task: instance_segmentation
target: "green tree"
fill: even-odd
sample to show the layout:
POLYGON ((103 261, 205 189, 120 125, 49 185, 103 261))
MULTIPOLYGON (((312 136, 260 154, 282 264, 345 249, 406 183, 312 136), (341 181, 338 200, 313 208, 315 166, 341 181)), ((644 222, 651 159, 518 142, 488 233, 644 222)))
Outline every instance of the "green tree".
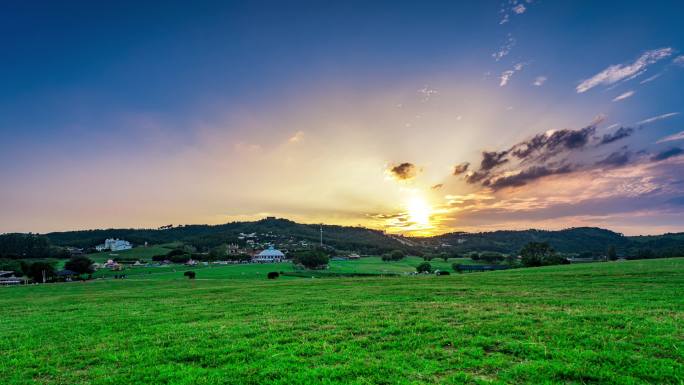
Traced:
POLYGON ((429 273, 433 271, 433 269, 430 263, 426 262, 422 262, 416 267, 416 271, 419 273, 429 273))
POLYGON ((443 262, 448 262, 448 260, 450 257, 450 255, 448 253, 444 252, 440 254, 440 258, 441 258, 445 261, 443 262))
POLYGON ((527 267, 542 266, 548 264, 555 253, 554 249, 546 242, 530 242, 521 250, 520 254, 522 258, 522 264, 527 267))
POLYGON ((391 255, 391 260, 396 261, 398 261, 403 259, 407 256, 406 255, 403 251, 399 250, 395 250, 391 252, 390 257, 391 255))
POLYGON ((607 258, 612 261, 617 260, 617 254, 616 249, 614 245, 610 245, 607 251, 607 258))
POLYGON ((44 282, 43 279, 44 277, 46 282, 50 280, 55 276, 55 269, 53 265, 47 262, 39 261, 25 265, 25 269, 24 273, 35 282, 41 283, 44 282))
POLYGON ((302 265, 307 268, 314 269, 322 267, 327 265, 329 261, 329 257, 327 253, 323 250, 319 249, 307 251, 301 251, 296 253, 293 259, 294 263, 302 265))
POLYGON ((74 256, 68 260, 65 264, 65 269, 73 271, 79 274, 87 274, 95 272, 92 266, 94 262, 89 258, 85 256, 74 256))

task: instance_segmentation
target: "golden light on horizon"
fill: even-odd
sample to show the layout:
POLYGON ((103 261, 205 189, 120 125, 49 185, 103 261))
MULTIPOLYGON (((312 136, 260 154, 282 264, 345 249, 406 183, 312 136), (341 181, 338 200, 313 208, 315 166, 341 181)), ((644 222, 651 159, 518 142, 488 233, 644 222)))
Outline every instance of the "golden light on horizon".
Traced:
POLYGON ((409 222, 410 221, 414 223, 420 227, 425 227, 430 225, 430 217, 432 210, 430 206, 423 197, 419 196, 414 196, 409 199, 406 205, 409 222))

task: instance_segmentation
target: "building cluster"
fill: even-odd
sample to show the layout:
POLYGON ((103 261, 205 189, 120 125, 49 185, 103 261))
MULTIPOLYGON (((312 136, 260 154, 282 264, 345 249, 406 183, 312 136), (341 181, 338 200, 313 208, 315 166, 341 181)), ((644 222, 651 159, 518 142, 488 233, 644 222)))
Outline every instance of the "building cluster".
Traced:
POLYGON ((103 251, 107 250, 114 251, 118 251, 127 250, 132 248, 132 244, 130 242, 123 240, 111 238, 106 239, 104 243, 96 246, 95 249, 98 251, 103 251))

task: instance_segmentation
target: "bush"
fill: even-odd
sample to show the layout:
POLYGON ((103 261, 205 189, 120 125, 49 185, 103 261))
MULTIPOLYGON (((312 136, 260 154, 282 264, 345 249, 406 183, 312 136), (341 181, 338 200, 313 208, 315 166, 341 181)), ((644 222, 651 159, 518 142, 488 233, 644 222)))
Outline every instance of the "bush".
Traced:
POLYGON ((439 271, 435 274, 439 276, 445 275, 449 275, 451 274, 447 271, 439 271))
POLYGON ((416 267, 416 271, 419 273, 429 273, 433 271, 431 264, 427 262, 423 262, 416 267))
POLYGON ((270 272, 267 274, 267 278, 270 279, 274 279, 278 278, 280 274, 277 272, 270 272))
POLYGON ((192 280, 193 279, 195 279, 196 273, 193 271, 187 271, 182 274, 192 280))

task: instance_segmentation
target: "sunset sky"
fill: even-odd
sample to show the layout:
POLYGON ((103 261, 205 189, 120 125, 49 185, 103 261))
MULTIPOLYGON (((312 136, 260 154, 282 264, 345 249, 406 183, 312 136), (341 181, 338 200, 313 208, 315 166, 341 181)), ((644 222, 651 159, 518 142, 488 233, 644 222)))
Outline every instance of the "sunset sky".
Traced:
POLYGON ((2 2, 0 14, 0 232, 31 232, 112 227, 156 227, 168 224, 215 224, 274 215, 302 222, 368 226, 396 233, 427 235, 452 231, 598 226, 629 234, 651 234, 684 230, 684 10, 682 1, 459 1, 163 2, 2 2))

